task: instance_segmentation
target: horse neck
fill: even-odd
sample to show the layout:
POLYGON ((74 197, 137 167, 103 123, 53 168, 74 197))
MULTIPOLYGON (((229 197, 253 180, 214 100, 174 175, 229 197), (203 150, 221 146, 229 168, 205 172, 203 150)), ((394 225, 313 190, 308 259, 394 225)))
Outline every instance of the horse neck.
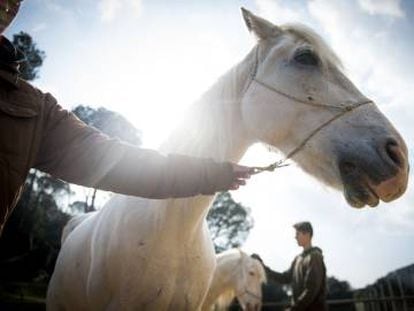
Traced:
MULTIPOLYGON (((254 50, 245 57, 245 59, 221 77, 189 110, 182 123, 161 146, 160 150, 165 153, 174 153, 204 158, 209 158, 219 161, 227 161, 238 162, 245 152, 250 143, 242 125, 240 106, 241 99, 244 91, 250 81, 256 60, 254 50)), ((177 213, 175 206, 182 211, 182 205, 189 205, 185 210, 186 219, 193 218, 198 223, 202 223, 207 213, 212 197, 199 196, 195 198, 171 200, 165 203, 169 205, 166 213, 177 213)))
POLYGON ((181 124, 161 146, 160 150, 164 152, 182 154, 199 157, 210 158, 219 161, 238 161, 244 153, 248 146, 245 130, 242 124, 240 105, 241 99, 248 84, 250 83, 256 63, 255 50, 252 50, 243 61, 231 69, 218 80, 189 110, 181 124))

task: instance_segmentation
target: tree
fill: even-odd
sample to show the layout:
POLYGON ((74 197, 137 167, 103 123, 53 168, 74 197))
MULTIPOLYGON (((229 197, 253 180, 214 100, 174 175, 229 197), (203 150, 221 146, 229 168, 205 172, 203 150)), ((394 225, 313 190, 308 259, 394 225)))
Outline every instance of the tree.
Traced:
POLYGON ((63 182, 52 178, 46 174, 32 169, 26 181, 26 185, 32 182, 32 188, 26 187, 18 204, 8 220, 0 240, 0 279, 5 280, 13 280, 28 281, 41 275, 46 275, 52 272, 54 264, 60 245, 60 233, 70 216, 59 209, 61 199, 69 196, 70 192, 69 184, 63 182))
POLYGON ((13 39, 12 41, 16 48, 22 51, 25 55, 25 61, 20 65, 20 69, 21 77, 27 81, 31 81, 38 78, 38 74, 39 68, 43 63, 43 61, 46 56, 44 51, 38 49, 31 36, 27 33, 22 31, 19 33, 13 35, 13 39))
MULTIPOLYGON (((332 276, 327 278, 327 284, 326 282, 327 290, 327 300, 353 299, 353 292, 349 282, 345 281, 338 280, 338 279, 332 276)), ((349 305, 343 304, 345 305, 334 305, 330 306, 330 310, 337 311, 355 311, 355 305, 349 305)))
POLYGON ((342 299, 352 297, 352 290, 350 285, 349 282, 345 281, 341 281, 336 278, 332 276, 327 278, 327 286, 328 298, 331 299, 342 299))
POLYGON ((216 251, 218 253, 230 248, 241 246, 247 238, 251 228, 253 227, 253 219, 250 214, 250 209, 234 201, 229 192, 221 192, 216 198, 207 216, 207 220, 216 251))

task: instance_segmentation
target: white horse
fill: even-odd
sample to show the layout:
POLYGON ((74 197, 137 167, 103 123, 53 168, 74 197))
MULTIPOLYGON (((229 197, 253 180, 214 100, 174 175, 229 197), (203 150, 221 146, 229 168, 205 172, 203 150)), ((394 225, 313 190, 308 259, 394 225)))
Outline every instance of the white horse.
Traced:
POLYGON ((203 304, 202 310, 226 310, 235 297, 236 297, 243 310, 253 311, 260 310, 262 302, 262 283, 266 283, 266 275, 263 267, 261 263, 240 250, 236 249, 231 249, 216 256, 217 264, 212 281, 205 300, 203 304))
MULTIPOLYGON (((351 206, 377 205, 379 200, 390 201, 397 198, 405 191, 408 177, 407 148, 402 138, 373 102, 369 101, 341 72, 338 59, 318 35, 304 26, 295 25, 277 26, 245 10, 243 14, 247 26, 258 38, 257 44, 243 60, 218 80, 190 110, 187 118, 162 147, 163 151, 237 162, 251 144, 260 141, 270 145, 291 156, 299 166, 322 182, 343 191, 351 206)), ((184 199, 155 200, 119 195, 115 195, 100 212, 86 219, 69 234, 62 247, 48 288, 47 307, 52 310, 196 310, 200 308, 208 290, 215 269, 215 253, 205 220, 212 196, 200 196, 184 199)))

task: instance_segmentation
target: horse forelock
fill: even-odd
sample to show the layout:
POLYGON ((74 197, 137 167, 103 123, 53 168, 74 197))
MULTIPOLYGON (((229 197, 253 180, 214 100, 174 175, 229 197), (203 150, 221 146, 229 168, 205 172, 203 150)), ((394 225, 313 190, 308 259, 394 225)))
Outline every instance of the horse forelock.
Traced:
POLYGON ((265 271, 263 266, 257 259, 251 258, 253 260, 255 267, 256 270, 259 275, 260 282, 262 283, 266 283, 267 281, 267 279, 265 271))
POLYGON ((230 264, 224 265, 227 269, 231 269, 232 273, 242 277, 242 282, 245 282, 249 271, 246 270, 253 266, 254 271, 258 274, 260 282, 262 283, 266 282, 266 274, 262 264, 257 260, 251 257, 246 253, 239 249, 233 249, 228 251, 221 253, 218 257, 221 262, 226 262, 230 264))
POLYGON ((297 39, 299 44, 306 45, 310 45, 318 55, 322 62, 325 66, 332 65, 339 68, 343 68, 342 62, 336 54, 324 40, 320 35, 310 28, 302 24, 297 23, 293 24, 286 24, 281 26, 281 28, 284 32, 292 35, 297 39))
POLYGON ((245 267, 249 268, 249 267, 253 266, 255 272, 258 276, 260 283, 265 283, 267 279, 266 278, 266 274, 262 264, 256 259, 255 259, 251 257, 247 254, 241 251, 240 252, 241 260, 240 265, 243 269, 243 273, 244 279, 246 278, 249 271, 246 271, 245 267))

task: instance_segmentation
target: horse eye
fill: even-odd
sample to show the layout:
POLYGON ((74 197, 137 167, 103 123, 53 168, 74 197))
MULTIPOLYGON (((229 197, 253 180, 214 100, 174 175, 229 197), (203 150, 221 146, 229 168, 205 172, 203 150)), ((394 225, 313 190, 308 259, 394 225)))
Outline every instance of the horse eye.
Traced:
POLYGON ((309 50, 305 50, 298 53, 294 56, 294 60, 300 64, 308 66, 317 66, 319 63, 318 57, 311 51, 309 50))
POLYGON ((249 271, 249 273, 252 277, 253 276, 256 274, 252 271, 249 271))

